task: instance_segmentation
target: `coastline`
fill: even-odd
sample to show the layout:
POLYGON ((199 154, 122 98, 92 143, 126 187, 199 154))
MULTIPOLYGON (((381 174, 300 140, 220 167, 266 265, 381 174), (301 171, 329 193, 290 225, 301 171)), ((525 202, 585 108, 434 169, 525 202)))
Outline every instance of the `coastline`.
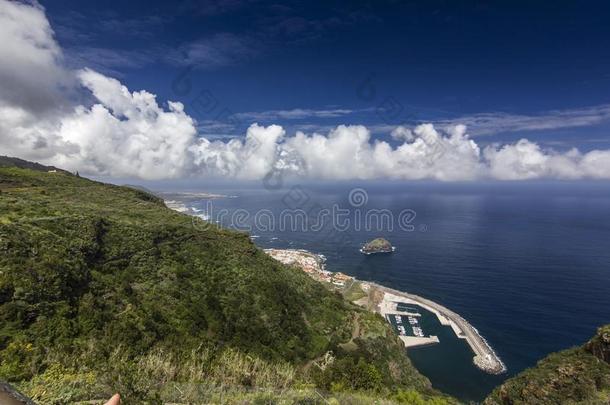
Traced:
POLYGON ((466 340, 474 353, 473 362, 478 368, 491 374, 501 374, 507 371, 507 368, 488 342, 478 331, 475 327, 458 314, 443 306, 430 300, 417 295, 397 290, 372 282, 370 284, 385 293, 389 293, 404 298, 406 303, 417 305, 435 314, 442 325, 450 326, 458 338, 466 340))
POLYGON ((359 249, 359 252, 366 255, 381 254, 387 253, 391 253, 396 251, 396 247, 392 246, 391 250, 372 251, 366 251, 362 248, 359 249))
MULTIPOLYGON (((320 282, 326 283, 333 288, 346 291, 357 284, 364 296, 357 299, 351 300, 356 304, 367 307, 368 310, 379 313, 390 323, 389 314, 402 315, 395 304, 393 308, 389 307, 388 303, 398 304, 400 302, 419 306, 435 314, 442 325, 451 327, 456 337, 466 341, 474 354, 473 362, 476 367, 490 374, 501 374, 507 371, 506 366, 484 337, 480 334, 478 330, 457 313, 435 302, 417 295, 393 289, 374 282, 365 282, 342 273, 331 272, 325 269, 325 256, 302 249, 262 249, 267 254, 285 264, 298 266, 311 277, 320 282), (382 292, 381 298, 377 297, 376 301, 365 298, 374 296, 375 290, 382 292)), ((406 336, 400 333, 399 336, 406 348, 440 343, 438 336, 406 336)), ((168 207, 183 213, 188 213, 189 209, 172 205, 168 207)))
MULTIPOLYGON (((477 329, 457 313, 435 302, 417 295, 393 289, 374 282, 362 281, 342 273, 335 273, 325 270, 325 257, 302 249, 264 249, 265 253, 285 264, 298 266, 305 272, 318 281, 327 283, 333 288, 343 289, 343 292, 358 284, 364 296, 353 302, 381 315, 390 323, 390 316, 402 315, 421 316, 418 314, 414 314, 399 310, 396 306, 400 303, 416 305, 435 314, 442 325, 451 327, 457 337, 466 341, 474 354, 473 362, 476 367, 490 374, 501 374, 507 371, 506 367, 502 361, 484 337, 479 333, 477 329), (345 286, 350 280, 349 286, 345 286)), ((398 334, 406 348, 440 343, 438 336, 407 336, 398 334)))

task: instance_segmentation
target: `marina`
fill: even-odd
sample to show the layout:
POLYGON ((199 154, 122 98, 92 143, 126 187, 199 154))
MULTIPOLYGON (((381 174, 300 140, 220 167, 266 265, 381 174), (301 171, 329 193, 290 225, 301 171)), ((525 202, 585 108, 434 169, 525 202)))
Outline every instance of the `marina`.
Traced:
MULTIPOLYGON (((412 306, 416 305, 436 315, 441 325, 450 327, 458 338, 466 340, 474 354, 473 363, 480 369, 491 374, 500 374, 506 372, 506 366, 484 338, 479 334, 477 330, 458 314, 439 304, 419 296, 391 289, 371 282, 371 285, 383 292, 383 297, 379 306, 379 311, 387 320, 389 315, 398 314, 410 314, 403 309, 413 310, 412 306)), ((416 326, 417 322, 415 316, 408 316, 409 324, 413 318, 413 336, 401 336, 401 340, 405 343, 405 347, 413 347, 437 343, 439 342, 438 336, 425 336, 420 327, 416 326)))
POLYGON ((366 296, 355 302, 371 310, 380 313, 395 329, 406 348, 425 346, 440 343, 438 336, 432 335, 426 335, 418 320, 421 316, 418 306, 434 314, 442 326, 449 326, 457 337, 466 341, 474 354, 473 362, 476 367, 490 374, 503 374, 506 370, 506 366, 484 338, 479 334, 477 330, 458 314, 439 304, 419 296, 396 290, 374 283, 363 282, 339 272, 331 272, 325 269, 325 258, 305 250, 293 249, 265 249, 266 253, 283 263, 297 266, 316 280, 328 283, 335 288, 341 290, 358 282, 362 291, 366 292, 366 296))
POLYGON ((402 303, 399 296, 390 296, 384 292, 384 299, 378 307, 378 310, 390 324, 394 327, 405 347, 416 347, 436 344, 440 342, 437 336, 426 336, 426 335, 418 320, 421 315, 414 307, 405 308, 401 308, 400 304, 402 303), (408 311, 398 309, 408 309, 408 311))

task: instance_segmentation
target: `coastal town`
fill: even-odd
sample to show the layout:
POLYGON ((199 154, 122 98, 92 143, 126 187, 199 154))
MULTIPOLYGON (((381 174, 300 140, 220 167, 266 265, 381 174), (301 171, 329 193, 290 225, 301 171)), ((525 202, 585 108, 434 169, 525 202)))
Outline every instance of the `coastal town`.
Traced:
MULTIPOLYGON (((337 290, 353 302, 381 315, 391 324, 406 348, 423 346, 440 343, 439 337, 432 335, 427 335, 420 324, 421 313, 414 306, 418 306, 434 314, 438 319, 441 325, 450 327, 458 338, 465 340, 474 353, 473 362, 479 369, 491 374, 502 374, 507 370, 505 365, 489 344, 474 327, 458 314, 439 304, 419 296, 392 289, 372 282, 363 282, 341 272, 331 272, 326 269, 326 257, 301 249, 282 249, 270 248, 263 251, 283 264, 297 267, 317 281, 325 283, 331 288, 337 290)), ((378 238, 362 246, 361 252, 368 254, 393 252, 395 249, 386 239, 378 238)), ((172 201, 165 201, 169 208, 182 212, 181 207, 174 206, 172 201)))
POLYGON ((369 282, 363 282, 343 273, 327 271, 325 266, 326 258, 322 255, 317 255, 306 250, 288 249, 264 249, 265 253, 285 264, 298 267, 315 280, 326 283, 332 288, 345 294, 349 290, 353 302, 381 315, 391 324, 406 348, 436 344, 440 342, 438 336, 426 335, 419 320, 422 315, 418 307, 430 312, 437 317, 441 325, 450 327, 458 338, 465 340, 474 353, 473 362, 479 369, 491 374, 500 374, 506 372, 506 367, 499 357, 484 338, 479 334, 477 330, 458 314, 441 305, 427 299, 369 282), (354 289, 359 292, 354 295, 354 289))
POLYGON ((325 269, 325 257, 322 255, 317 255, 305 250, 291 249, 264 249, 265 253, 284 264, 297 266, 314 279, 321 282, 329 283, 336 287, 344 287, 349 283, 354 283, 354 278, 340 272, 330 272, 325 269))

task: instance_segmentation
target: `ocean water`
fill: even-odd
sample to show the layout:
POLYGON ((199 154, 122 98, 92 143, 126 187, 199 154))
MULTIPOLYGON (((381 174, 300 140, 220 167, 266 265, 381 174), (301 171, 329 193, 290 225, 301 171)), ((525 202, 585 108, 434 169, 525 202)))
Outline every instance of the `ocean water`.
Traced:
POLYGON ((584 343, 603 323, 610 323, 610 188, 607 183, 527 183, 437 184, 388 182, 283 186, 272 191, 256 185, 191 185, 189 190, 229 195, 233 198, 190 199, 187 204, 225 226, 251 232, 257 246, 306 249, 326 256, 328 268, 431 299, 457 312, 481 332, 508 367, 508 372, 499 376, 488 375, 473 366, 471 350, 464 341, 457 339, 449 328, 441 326, 432 314, 425 312, 421 322, 425 333, 439 336, 441 344, 407 350, 414 365, 433 382, 433 386, 464 400, 480 400, 506 378, 532 365, 549 353, 584 343), (387 238, 397 249, 393 254, 363 256, 358 250, 363 243, 379 236, 387 238), (329 224, 319 230, 321 209, 349 210, 341 219, 351 218, 348 227, 329 224), (363 219, 375 209, 390 212, 393 226, 379 226, 371 220, 368 229, 363 219), (280 218, 291 218, 296 209, 306 211, 310 222, 304 229, 286 220, 282 227, 280 218))

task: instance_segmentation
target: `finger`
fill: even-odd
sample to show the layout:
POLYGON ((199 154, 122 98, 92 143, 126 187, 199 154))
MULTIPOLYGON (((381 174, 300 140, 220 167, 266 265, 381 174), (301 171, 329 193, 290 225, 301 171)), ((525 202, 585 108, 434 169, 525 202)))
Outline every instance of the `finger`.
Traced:
POLYGON ((120 405, 120 396, 117 392, 108 402, 107 401, 105 405, 120 405))

